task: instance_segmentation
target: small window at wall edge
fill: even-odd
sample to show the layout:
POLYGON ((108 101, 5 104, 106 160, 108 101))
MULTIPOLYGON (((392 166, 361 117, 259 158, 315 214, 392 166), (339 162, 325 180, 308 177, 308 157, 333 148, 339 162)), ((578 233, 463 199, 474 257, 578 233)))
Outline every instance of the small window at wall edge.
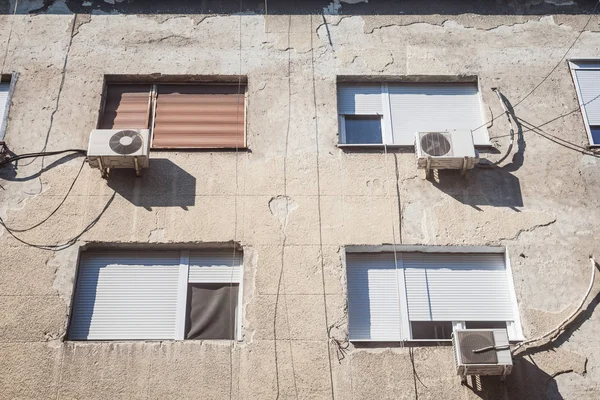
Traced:
POLYGON ((197 82, 193 80, 158 81, 137 79, 129 80, 114 77, 104 83, 100 112, 97 125, 99 129, 150 129, 152 150, 184 149, 246 149, 246 92, 247 84, 245 79, 241 82, 197 82), (222 114, 220 118, 202 118, 208 114, 214 114, 216 108, 222 114), (180 103, 188 101, 190 107, 182 107, 180 103))
POLYGON ((582 59, 570 59, 568 63, 570 68, 584 124, 590 145, 594 147, 600 147, 600 85, 597 84, 600 82, 600 58, 586 58, 582 59))
POLYGON ((12 102, 12 97, 18 76, 18 72, 14 72, 11 74, 4 74, 0 75, 0 142, 4 142, 5 138, 8 121, 9 110, 12 102))

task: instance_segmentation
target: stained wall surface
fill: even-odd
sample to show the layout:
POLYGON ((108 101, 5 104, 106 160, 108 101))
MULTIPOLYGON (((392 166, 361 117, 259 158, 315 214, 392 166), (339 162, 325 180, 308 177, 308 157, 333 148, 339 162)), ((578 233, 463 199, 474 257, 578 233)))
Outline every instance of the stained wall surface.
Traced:
MULTIPOLYGON (((344 246, 393 244, 507 246, 525 338, 534 337, 554 327, 575 309, 590 283, 590 254, 600 258, 600 159, 579 150, 589 145, 567 61, 560 59, 574 42, 566 58, 600 57, 600 16, 589 16, 590 3, 514 2, 500 6, 460 6, 444 15, 429 5, 403 12, 401 6, 335 3, 271 14, 261 5, 219 13, 218 8, 194 10, 173 6, 166 13, 123 2, 92 2, 87 6, 56 2, 0 2, 0 60, 3 74, 18 72, 5 141, 15 154, 86 147, 90 131, 96 127, 105 75, 182 75, 198 77, 241 76, 247 84, 247 149, 236 151, 152 151, 150 167, 137 179, 131 171, 116 171, 106 180, 86 165, 63 206, 44 225, 13 237, 3 230, 0 236, 0 393, 1 399, 185 399, 332 399, 563 399, 596 399, 600 397, 599 284, 595 284, 581 316, 556 342, 516 357, 513 373, 503 385, 497 378, 483 378, 471 387, 461 386, 449 346, 358 346, 347 342, 347 312, 344 246), (239 246, 244 250, 243 337, 242 341, 72 342, 65 339, 79 251, 94 243, 138 245, 239 246), (499 88, 515 112, 517 136, 510 155, 497 169, 473 169, 464 179, 456 172, 441 172, 432 180, 421 179, 412 150, 345 150, 339 147, 336 88, 340 75, 365 77, 440 76, 477 76, 487 121, 504 112, 492 88, 499 88), (73 244, 59 251, 49 251, 26 244, 62 244, 73 244), (543 84, 520 102, 543 79, 543 84)), ((50 156, 2 168, 0 216, 10 227, 25 228, 43 220, 61 201, 83 162, 81 157, 50 156)), ((481 150, 481 157, 494 162, 508 149, 509 124, 503 115, 488 126, 494 148, 481 150)))

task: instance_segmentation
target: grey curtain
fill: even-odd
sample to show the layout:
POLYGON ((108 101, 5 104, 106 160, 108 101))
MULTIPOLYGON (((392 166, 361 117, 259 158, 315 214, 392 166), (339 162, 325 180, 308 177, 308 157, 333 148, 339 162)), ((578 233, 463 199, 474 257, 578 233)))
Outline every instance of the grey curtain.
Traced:
POLYGON ((238 297, 238 284, 220 283, 215 284, 197 283, 193 283, 188 286, 186 325, 186 339, 235 339, 236 312, 238 297))

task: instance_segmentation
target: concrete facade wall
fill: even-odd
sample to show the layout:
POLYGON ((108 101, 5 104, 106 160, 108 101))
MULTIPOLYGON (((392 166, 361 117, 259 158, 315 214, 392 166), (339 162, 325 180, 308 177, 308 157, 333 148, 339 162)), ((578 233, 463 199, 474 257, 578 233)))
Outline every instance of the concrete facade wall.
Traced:
MULTIPOLYGON (((567 57, 600 57, 600 17, 583 14, 506 15, 259 15, 73 14, 59 1, 43 14, 0 15, 0 57, 3 73, 19 72, 5 140, 16 155, 41 150, 48 134, 48 149, 86 148, 89 132, 96 126, 105 74, 240 76, 247 78, 247 151, 152 152, 151 167, 137 180, 131 171, 119 171, 104 181, 98 171, 85 167, 65 204, 45 225, 17 236, 34 244, 63 243, 76 235, 101 213, 99 221, 68 248, 54 253, 22 244, 3 231, 0 236, 0 399, 125 399, 150 398, 335 399, 477 399, 595 399, 600 397, 600 317, 595 312, 600 286, 595 285, 582 317, 554 343, 516 358, 514 370, 504 386, 495 378, 483 378, 472 388, 462 386, 454 371, 451 346, 357 347, 348 342, 344 246, 399 243, 437 245, 495 245, 508 247, 525 337, 532 337, 553 328, 576 307, 590 282, 589 254, 600 256, 600 173, 600 160, 552 142, 526 127, 543 123, 577 108, 578 102, 566 61, 514 112, 520 122, 518 140, 510 157, 498 169, 474 169, 463 179, 455 172, 441 172, 434 182, 419 178, 413 151, 344 151, 338 147, 336 84, 338 76, 477 75, 487 119, 503 113, 492 87, 498 87, 514 105, 547 75, 586 26, 567 57), (243 340, 239 342, 70 342, 65 339, 79 249, 89 243, 201 245, 236 242, 244 249, 243 340), (342 357, 328 333, 347 347, 342 357)), ((25 228, 45 218, 63 198, 83 159, 56 157, 41 159, 2 169, 0 215, 10 227, 25 228)), ((543 127, 543 132, 582 146, 589 144, 580 112, 574 112, 543 127)), ((482 157, 497 160, 508 146, 506 118, 497 118, 489 129, 496 151, 482 152, 482 157)))

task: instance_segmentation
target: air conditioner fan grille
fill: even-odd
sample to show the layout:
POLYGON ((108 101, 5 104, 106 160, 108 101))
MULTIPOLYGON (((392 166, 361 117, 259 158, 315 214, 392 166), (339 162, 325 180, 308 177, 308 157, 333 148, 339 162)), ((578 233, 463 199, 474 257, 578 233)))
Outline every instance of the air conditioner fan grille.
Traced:
POLYGON ((443 133, 437 132, 430 132, 423 135, 420 140, 421 147, 424 152, 428 155, 433 156, 443 156, 447 154, 451 151, 451 145, 449 141, 443 133))
POLYGON ((110 138, 109 143, 110 147, 115 153, 125 155, 131 154, 137 152, 141 148, 143 144, 143 140, 139 133, 133 130, 124 130, 117 132, 110 138))
POLYGON ((472 351, 496 345, 495 342, 493 332, 479 331, 474 332, 457 332, 462 361, 465 364, 496 364, 498 361, 496 351, 493 349, 478 353, 472 351))

